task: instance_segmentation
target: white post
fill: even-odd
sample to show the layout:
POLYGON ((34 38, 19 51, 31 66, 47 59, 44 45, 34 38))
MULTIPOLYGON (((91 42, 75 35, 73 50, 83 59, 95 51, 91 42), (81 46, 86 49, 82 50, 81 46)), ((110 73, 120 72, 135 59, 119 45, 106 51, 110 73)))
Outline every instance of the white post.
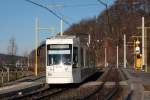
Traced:
POLYGON ((9 82, 10 81, 10 77, 9 68, 7 66, 6 70, 7 68, 7 81, 9 82))
POLYGON ((105 46, 105 69, 107 66, 107 50, 105 46))
POLYGON ((89 46, 90 44, 90 40, 91 38, 89 33, 88 40, 89 46))
POLYGON ((124 33, 124 68, 126 68, 126 35, 124 33))
POLYGON ((147 42, 148 44, 147 39, 147 31, 146 27, 144 32, 145 32, 144 36, 145 34, 144 38, 145 44, 144 42, 145 46, 144 45, 145 49, 145 52, 144 50, 145 56, 144 54, 145 58, 144 61, 145 59, 145 72, 147 72, 147 49, 148 47, 147 42))
POLYGON ((3 68, 2 71, 1 82, 3 85, 4 81, 4 77, 3 68))
POLYGON ((142 66, 145 65, 145 61, 144 48, 144 27, 145 29, 144 22, 144 17, 142 17, 142 66))
POLYGON ((61 26, 61 31, 60 35, 63 36, 63 20, 61 18, 61 24, 60 22, 61 26))
POLYGON ((28 53, 28 63, 27 72, 29 70, 30 62, 30 55, 28 53))
POLYGON ((118 44, 117 46, 117 69, 118 67, 118 44))

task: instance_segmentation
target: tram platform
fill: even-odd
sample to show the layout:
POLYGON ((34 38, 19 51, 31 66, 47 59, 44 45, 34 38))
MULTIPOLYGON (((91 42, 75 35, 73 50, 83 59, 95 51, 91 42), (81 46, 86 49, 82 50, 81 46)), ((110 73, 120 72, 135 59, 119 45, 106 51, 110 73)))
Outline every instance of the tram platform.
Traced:
MULTIPOLYGON (((98 86, 104 83, 100 81, 92 81, 94 82, 89 82, 84 84, 84 85, 81 86, 84 87, 89 87, 94 86, 98 86)), ((107 86, 111 86, 115 85, 115 82, 107 82, 103 85, 107 86)), ((118 83, 120 84, 118 85, 123 86, 127 86, 128 85, 126 81, 122 81, 118 83)))
POLYGON ((123 73, 125 74, 128 79, 127 84, 128 82, 128 94, 127 98, 129 99, 130 98, 132 100, 150 100, 150 81, 149 76, 150 78, 150 73, 143 72, 141 71, 137 71, 132 69, 126 68, 128 69, 121 68, 123 73))

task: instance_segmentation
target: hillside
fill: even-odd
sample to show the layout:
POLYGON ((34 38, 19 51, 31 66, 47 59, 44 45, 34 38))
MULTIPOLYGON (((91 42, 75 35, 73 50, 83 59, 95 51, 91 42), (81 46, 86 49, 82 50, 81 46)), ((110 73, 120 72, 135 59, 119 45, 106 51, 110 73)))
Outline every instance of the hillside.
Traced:
MULTIPOLYGON (((143 15, 145 18, 146 23, 145 26, 150 26, 150 1, 148 0, 117 0, 114 4, 110 6, 108 10, 106 10, 99 14, 99 16, 96 16, 90 19, 83 20, 78 23, 74 24, 65 31, 65 34, 70 35, 77 35, 74 33, 80 33, 80 34, 84 33, 91 34, 91 39, 92 37, 91 44, 96 48, 95 51, 97 54, 97 64, 99 64, 99 65, 104 62, 104 47, 107 47, 108 57, 108 62, 113 63, 115 64, 116 62, 114 58, 115 56, 116 58, 116 45, 119 45, 119 51, 123 51, 123 34, 126 34, 128 43, 129 42, 133 42, 133 38, 131 38, 131 36, 136 35, 141 35, 141 30, 137 30, 137 27, 140 27, 142 22, 141 19, 143 15), (97 42, 98 39, 101 42, 97 42)), ((128 63, 134 62, 133 61, 133 47, 128 47, 127 50, 127 57, 128 63)), ((123 52, 119 52, 119 62, 123 62, 123 52)), ((150 58, 150 53, 148 50, 148 58, 150 58)), ((149 35, 148 33, 148 41, 150 40, 149 35)), ((150 48, 149 45, 149 41, 148 44, 148 48, 150 48)), ((149 32, 149 30, 146 31, 149 32)))
MULTIPOLYGON (((15 56, 4 54, 0 54, 0 65, 8 64, 14 64, 15 65, 18 60, 21 60, 25 63, 27 59, 26 57, 19 56, 15 56)), ((2 66, 0 66, 0 67, 1 67, 2 66)))
MULTIPOLYGON (((84 19, 77 23, 71 25, 64 33, 66 35, 75 35, 81 37, 79 38, 84 38, 85 34, 90 34, 91 36, 91 44, 92 48, 95 48, 93 50, 96 54, 96 61, 98 66, 100 66, 104 64, 104 49, 106 46, 107 50, 108 62, 112 64, 116 64, 116 47, 118 44, 119 48, 119 63, 123 63, 123 35, 126 34, 127 40, 127 42, 133 42, 134 39, 131 37, 134 35, 141 35, 141 30, 138 30, 137 27, 140 27, 142 23, 142 16, 144 16, 146 22, 145 26, 150 26, 150 1, 148 0, 116 0, 116 2, 112 5, 106 10, 105 10, 98 15, 88 19, 84 19)), ((129 64, 133 65, 134 58, 133 55, 133 46, 129 47, 127 47, 127 64, 129 64)), ((44 65, 45 67, 45 47, 44 47, 40 50, 39 61, 39 65, 43 67, 44 65)), ((33 65, 34 68, 34 51, 32 51, 30 59, 31 57, 33 65)), ((147 46, 149 50, 150 48, 149 42, 150 40, 150 33, 147 37, 148 41, 148 45, 147 46)), ((149 58, 150 60, 150 51, 148 51, 148 60, 149 58)), ((150 30, 146 30, 148 34, 150 30)), ((149 59, 147 64, 150 64, 149 59)))

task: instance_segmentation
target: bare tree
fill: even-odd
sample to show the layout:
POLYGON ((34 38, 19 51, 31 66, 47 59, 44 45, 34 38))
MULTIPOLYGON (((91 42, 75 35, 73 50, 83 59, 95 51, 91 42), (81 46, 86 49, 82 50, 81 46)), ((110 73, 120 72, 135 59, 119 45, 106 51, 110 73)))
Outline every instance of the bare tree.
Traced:
POLYGON ((28 64, 29 67, 29 55, 28 51, 25 51, 23 55, 23 64, 28 64))

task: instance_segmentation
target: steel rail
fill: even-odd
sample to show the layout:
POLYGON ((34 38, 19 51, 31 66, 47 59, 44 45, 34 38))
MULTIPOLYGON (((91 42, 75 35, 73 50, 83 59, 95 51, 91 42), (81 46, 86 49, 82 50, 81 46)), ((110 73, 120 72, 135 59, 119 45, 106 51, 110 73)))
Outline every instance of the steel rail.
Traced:
POLYGON ((115 81, 115 85, 112 89, 112 90, 108 92, 105 96, 105 99, 107 100, 111 100, 116 94, 119 90, 119 76, 118 78, 119 74, 118 76, 119 73, 117 69, 115 69, 116 71, 116 75, 115 76, 117 77, 115 81))
POLYGON ((106 76, 102 84, 97 87, 97 89, 87 95, 86 95, 82 97, 77 98, 77 100, 85 100, 91 97, 97 93, 101 90, 102 90, 104 86, 107 81, 108 76, 112 69, 112 68, 111 66, 106 74, 106 76))
POLYGON ((60 93, 61 93, 69 89, 70 88, 58 88, 60 89, 55 89, 52 91, 47 92, 49 93, 45 93, 40 96, 36 96, 36 97, 32 99, 36 100, 42 100, 48 97, 51 97, 59 94, 60 93))
POLYGON ((11 100, 20 100, 26 98, 30 98, 35 95, 38 95, 39 93, 47 91, 51 89, 52 88, 46 87, 45 88, 44 84, 42 88, 35 91, 30 92, 25 94, 20 95, 16 95, 12 97, 9 97, 6 99, 11 100))

